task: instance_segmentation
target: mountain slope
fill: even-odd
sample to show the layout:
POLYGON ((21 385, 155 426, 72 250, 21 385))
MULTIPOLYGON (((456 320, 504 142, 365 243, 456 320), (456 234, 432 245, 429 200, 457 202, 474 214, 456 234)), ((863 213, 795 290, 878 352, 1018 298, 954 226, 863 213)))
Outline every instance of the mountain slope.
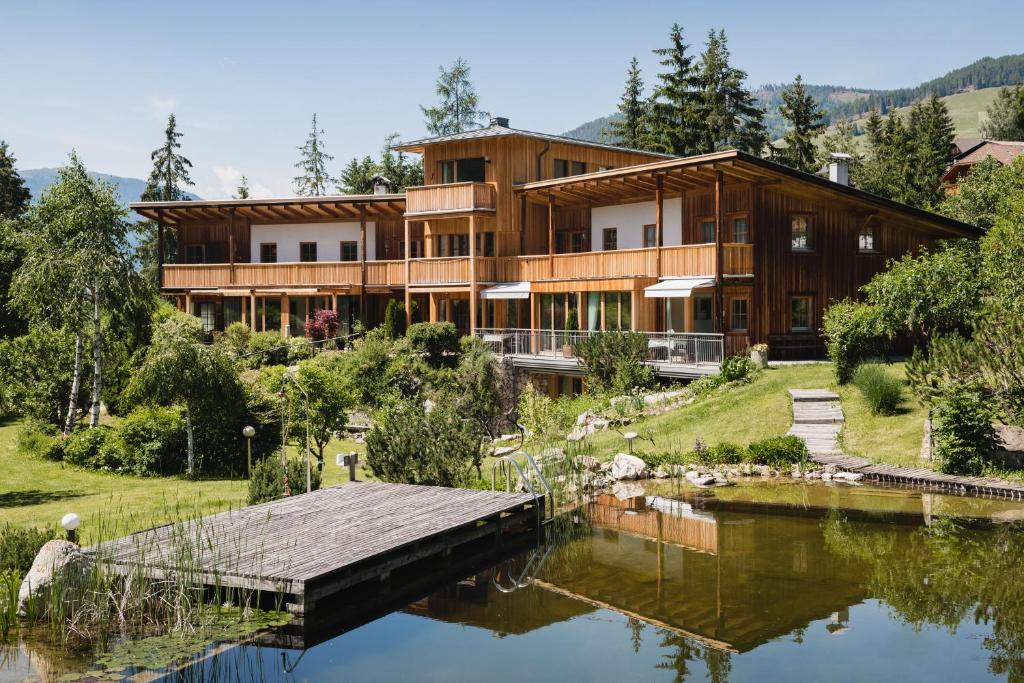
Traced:
MULTIPOLYGON (((91 177, 103 180, 114 184, 121 200, 124 205, 139 201, 142 194, 146 187, 146 181, 137 178, 117 176, 103 173, 89 172, 91 177)), ((44 190, 56 181, 59 168, 40 168, 38 169, 27 169, 18 171, 31 193, 33 201, 37 201, 44 190)), ((186 193, 188 198, 193 200, 200 199, 196 194, 186 193)))

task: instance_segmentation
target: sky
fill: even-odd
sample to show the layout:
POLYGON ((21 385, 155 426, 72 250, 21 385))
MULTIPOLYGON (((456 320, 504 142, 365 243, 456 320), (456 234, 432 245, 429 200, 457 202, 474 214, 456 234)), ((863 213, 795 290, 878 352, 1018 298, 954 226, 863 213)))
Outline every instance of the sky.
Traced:
POLYGON ((74 148, 91 170, 145 179, 150 169, 150 152, 160 144, 168 114, 174 112, 184 135, 182 151, 193 163, 194 192, 205 198, 229 197, 244 173, 258 196, 291 196, 295 163, 316 112, 336 174, 352 156, 377 155, 388 133, 412 140, 425 134, 420 106, 434 104, 438 68, 460 56, 468 60, 483 110, 510 118, 513 127, 558 134, 616 109, 630 58, 637 56, 649 84, 658 68, 652 48, 666 46, 672 23, 682 24, 686 41, 699 50, 710 27, 726 30, 734 65, 749 72, 749 84, 788 82, 799 72, 806 82, 877 88, 912 86, 983 57, 1024 52, 1024 3, 1011 0, 809 2, 720 0, 712 2, 577 1, 369 2, 149 1, 0 0, 0 138, 7 141, 21 169, 60 166, 74 148))

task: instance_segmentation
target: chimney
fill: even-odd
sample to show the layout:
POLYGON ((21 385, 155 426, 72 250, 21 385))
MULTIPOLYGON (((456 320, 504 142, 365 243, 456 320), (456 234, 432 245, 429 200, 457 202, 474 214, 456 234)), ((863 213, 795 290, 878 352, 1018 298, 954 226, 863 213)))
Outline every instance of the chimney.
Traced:
POLYGON ((844 186, 849 186, 849 162, 852 157, 848 154, 842 153, 830 153, 830 161, 828 165, 829 180, 844 186))
POLYGON ((372 180, 373 192, 374 195, 380 195, 389 194, 392 189, 392 184, 390 180, 380 175, 375 175, 372 180))
POLYGON ((496 126, 508 128, 509 126, 509 119, 505 117, 495 116, 490 118, 489 123, 490 126, 496 126))

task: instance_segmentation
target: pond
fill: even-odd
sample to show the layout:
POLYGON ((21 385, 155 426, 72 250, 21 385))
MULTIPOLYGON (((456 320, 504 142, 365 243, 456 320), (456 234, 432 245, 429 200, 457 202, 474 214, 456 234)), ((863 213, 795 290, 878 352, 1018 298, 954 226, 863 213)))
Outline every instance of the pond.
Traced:
MULTIPOLYGON (((858 680, 1019 680, 1024 674, 1024 504, 944 495, 893 488, 779 481, 700 490, 679 483, 622 486, 593 500, 585 511, 563 517, 541 546, 430 589, 428 595, 369 596, 365 616, 320 632, 295 635, 295 625, 212 646, 161 671, 167 680, 507 681, 858 680)), ((94 662, 71 661, 29 642, 6 649, 0 662, 0 681, 94 669, 92 680, 114 680, 136 669, 105 670, 94 662)))

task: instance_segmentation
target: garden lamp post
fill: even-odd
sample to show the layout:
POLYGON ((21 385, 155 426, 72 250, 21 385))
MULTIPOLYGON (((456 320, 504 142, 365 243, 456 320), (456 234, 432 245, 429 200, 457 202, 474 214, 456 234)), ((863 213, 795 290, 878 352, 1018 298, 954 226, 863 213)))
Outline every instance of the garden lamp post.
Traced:
POLYGON ((639 435, 635 432, 631 431, 623 434, 624 439, 627 441, 629 453, 632 454, 633 452, 633 442, 639 435))
POLYGON ((243 435, 247 440, 247 476, 251 478, 252 461, 251 458, 251 443, 255 433, 255 429, 250 425, 246 425, 242 431, 243 435))
POLYGON ((80 524, 80 518, 77 514, 72 512, 63 516, 61 520, 61 526, 65 529, 67 536, 67 540, 73 543, 77 543, 76 536, 76 531, 80 524))

